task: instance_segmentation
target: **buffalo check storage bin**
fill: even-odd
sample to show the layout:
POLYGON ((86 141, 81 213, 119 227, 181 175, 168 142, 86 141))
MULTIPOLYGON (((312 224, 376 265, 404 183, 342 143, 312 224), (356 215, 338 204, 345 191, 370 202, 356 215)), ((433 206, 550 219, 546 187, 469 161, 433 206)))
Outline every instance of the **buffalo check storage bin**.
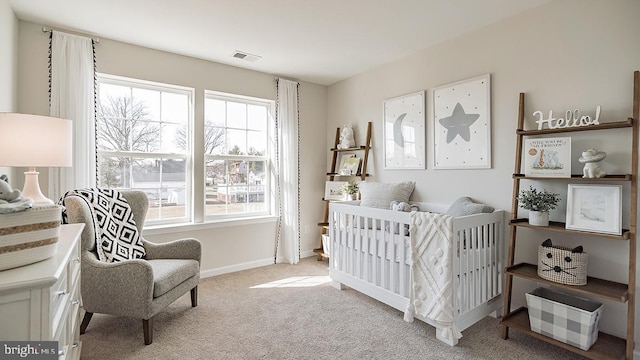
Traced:
POLYGON ((590 300, 569 295, 554 291, 548 288, 540 287, 530 293, 526 293, 526 297, 531 329, 533 331, 587 351, 598 340, 598 323, 601 316, 602 304, 590 300))

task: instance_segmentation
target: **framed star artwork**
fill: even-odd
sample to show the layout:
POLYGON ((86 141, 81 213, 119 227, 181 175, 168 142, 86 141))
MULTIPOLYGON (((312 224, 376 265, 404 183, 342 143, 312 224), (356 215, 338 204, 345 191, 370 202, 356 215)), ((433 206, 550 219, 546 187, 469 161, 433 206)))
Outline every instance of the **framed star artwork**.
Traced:
POLYGON ((476 169, 491 168, 490 84, 490 74, 487 74, 438 87, 433 90, 434 148, 434 169, 476 169))
POLYGON ((384 169, 425 169, 425 136, 426 132, 425 109, 425 91, 419 91, 414 93, 388 99, 384 101, 384 169))

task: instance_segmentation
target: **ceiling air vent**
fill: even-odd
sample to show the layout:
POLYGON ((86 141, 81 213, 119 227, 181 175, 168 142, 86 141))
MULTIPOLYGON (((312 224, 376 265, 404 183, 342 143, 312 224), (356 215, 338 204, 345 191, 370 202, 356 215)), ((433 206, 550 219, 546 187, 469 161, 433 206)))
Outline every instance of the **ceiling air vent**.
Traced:
POLYGON ((255 62, 262 58, 261 57, 261 56, 251 54, 244 52, 239 51, 235 51, 232 56, 236 58, 251 62, 255 62))

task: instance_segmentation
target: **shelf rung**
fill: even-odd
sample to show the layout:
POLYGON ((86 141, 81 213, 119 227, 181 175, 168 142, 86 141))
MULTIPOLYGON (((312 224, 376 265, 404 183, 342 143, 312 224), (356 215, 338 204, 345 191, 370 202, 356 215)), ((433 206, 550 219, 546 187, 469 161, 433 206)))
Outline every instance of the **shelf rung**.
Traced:
POLYGON ((528 224, 528 219, 524 218, 519 218, 517 219, 513 219, 509 222, 511 226, 525 227, 532 228, 538 230, 544 230, 562 232, 578 234, 583 235, 603 237, 620 240, 630 240, 630 231, 627 229, 622 229, 622 234, 620 235, 600 233, 583 231, 568 229, 565 228, 566 223, 562 222, 549 221, 549 226, 537 226, 528 224))
POLYGON ((567 285, 547 280, 538 276, 537 272, 538 266, 526 263, 520 263, 506 268, 505 272, 509 275, 515 276, 565 289, 571 290, 585 294, 596 296, 610 300, 625 303, 628 299, 629 292, 627 284, 620 283, 592 277, 587 277, 587 285, 567 285))

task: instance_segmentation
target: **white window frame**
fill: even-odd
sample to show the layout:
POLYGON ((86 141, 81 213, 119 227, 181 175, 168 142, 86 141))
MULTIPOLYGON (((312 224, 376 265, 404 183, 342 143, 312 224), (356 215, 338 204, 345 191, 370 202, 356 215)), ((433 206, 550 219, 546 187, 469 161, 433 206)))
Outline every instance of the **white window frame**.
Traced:
MULTIPOLYGON (((206 208, 202 209, 205 216, 205 221, 211 222, 229 219, 238 219, 269 216, 273 214, 273 180, 273 159, 271 158, 274 153, 272 146, 274 142, 272 137, 275 118, 275 101, 261 98, 240 95, 210 90, 205 90, 204 99, 216 99, 226 101, 241 102, 245 104, 249 104, 263 106, 267 106, 267 127, 266 134, 267 140, 266 153, 262 156, 236 155, 216 155, 204 154, 204 160, 202 165, 206 170, 206 162, 214 160, 235 160, 258 161, 265 161, 265 192, 264 196, 265 204, 264 211, 256 212, 233 213, 227 214, 206 214, 206 208)), ((203 178, 203 191, 206 192, 206 182, 203 178)), ((206 198, 203 197, 202 206, 206 207, 206 198)), ((202 122, 204 128, 206 120, 202 122)))
POLYGON ((185 154, 158 152, 149 153, 145 152, 117 151, 97 151, 98 157, 103 156, 129 157, 158 159, 163 158, 186 159, 185 174, 185 216, 173 218, 155 219, 147 219, 146 224, 151 226, 158 225, 164 225, 186 223, 193 223, 194 206, 193 197, 193 190, 194 168, 193 164, 194 152, 193 140, 194 126, 194 104, 195 90, 192 88, 181 86, 137 79, 101 73, 97 73, 97 82, 132 87, 149 90, 171 92, 186 95, 188 98, 188 117, 187 132, 189 147, 185 154))

